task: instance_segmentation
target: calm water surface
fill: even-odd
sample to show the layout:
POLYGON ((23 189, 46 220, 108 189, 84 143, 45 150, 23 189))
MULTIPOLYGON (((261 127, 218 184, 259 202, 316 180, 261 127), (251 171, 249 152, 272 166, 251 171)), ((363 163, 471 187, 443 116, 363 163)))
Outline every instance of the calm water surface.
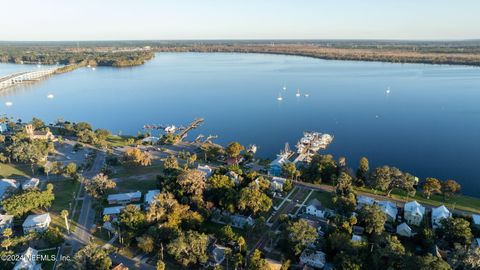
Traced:
MULTIPOLYGON (((325 151, 336 156, 345 155, 350 165, 356 167, 360 156, 368 156, 372 167, 385 164, 394 165, 420 177, 433 176, 443 179, 452 178, 461 182, 465 194, 480 196, 479 168, 480 164, 480 69, 475 67, 335 61, 328 61, 301 57, 254 54, 225 54, 163 53, 143 66, 131 68, 116 68, 100 67, 95 70, 84 68, 25 87, 16 88, 0 94, 0 112, 27 120, 37 116, 48 121, 53 121, 61 117, 73 121, 89 121, 96 127, 106 127, 115 133, 136 134, 144 124, 187 124, 196 117, 203 117, 206 121, 202 127, 189 135, 192 140, 198 133, 219 135, 217 142, 225 144, 236 139, 244 144, 258 144, 260 156, 273 158, 286 141, 294 145, 304 131, 310 130, 329 133, 335 136, 334 143, 325 151), (298 98, 294 95, 298 87, 303 95, 298 98), (10 108, 3 104, 8 101, 14 102, 10 108), (53 94, 55 99, 46 99, 47 94, 53 94), (283 101, 276 101, 282 91, 283 101), (385 94, 388 86, 391 90, 390 94, 385 94), (285 82, 287 91, 281 90, 285 82)), ((0 64, 0 75, 22 70, 29 70, 37 66, 0 64)))

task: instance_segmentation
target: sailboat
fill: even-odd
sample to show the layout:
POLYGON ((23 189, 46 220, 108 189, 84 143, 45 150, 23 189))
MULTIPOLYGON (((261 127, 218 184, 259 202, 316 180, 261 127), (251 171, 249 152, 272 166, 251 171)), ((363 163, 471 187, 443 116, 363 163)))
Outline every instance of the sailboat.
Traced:
POLYGON ((283 99, 282 95, 281 94, 280 92, 279 95, 277 98, 278 101, 282 101, 283 99))
POLYGON ((286 84, 284 82, 283 89, 285 92, 287 89, 286 84))
POLYGON ((300 97, 301 96, 300 91, 301 90, 297 89, 296 97, 300 97))
POLYGON ((389 86, 386 91, 387 96, 389 94, 390 94, 391 91, 389 86))

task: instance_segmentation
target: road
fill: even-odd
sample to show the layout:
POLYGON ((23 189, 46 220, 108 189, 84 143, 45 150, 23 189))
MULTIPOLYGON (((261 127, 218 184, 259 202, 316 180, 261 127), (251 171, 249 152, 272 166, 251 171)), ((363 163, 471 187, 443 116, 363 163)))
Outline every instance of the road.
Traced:
MULTIPOLYGON (((72 251, 74 252, 81 248, 85 244, 89 243, 91 235, 90 230, 92 227, 94 222, 95 214, 94 210, 92 208, 92 197, 85 193, 84 193, 82 206, 76 229, 70 237, 70 240, 72 244, 72 251)), ((106 154, 102 151, 97 151, 97 154, 92 166, 88 171, 84 172, 85 181, 87 181, 99 173, 100 173, 105 161, 106 154)), ((77 195, 77 200, 82 193, 83 187, 83 183, 81 183, 79 191, 77 195)))

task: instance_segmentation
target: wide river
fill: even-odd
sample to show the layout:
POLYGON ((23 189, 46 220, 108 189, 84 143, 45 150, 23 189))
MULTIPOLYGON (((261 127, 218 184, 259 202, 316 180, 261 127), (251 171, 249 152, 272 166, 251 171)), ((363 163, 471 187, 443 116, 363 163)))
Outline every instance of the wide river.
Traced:
MULTIPOLYGON (((443 179, 455 179, 462 184, 463 193, 480 197, 479 171, 480 167, 480 69, 474 67, 339 61, 328 61, 302 57, 258 54, 239 54, 159 53, 153 60, 142 66, 131 68, 100 67, 95 70, 83 68, 27 86, 19 87, 0 93, 0 112, 26 120, 35 116, 52 122, 59 118, 75 121, 89 121, 96 127, 105 127, 115 133, 136 134, 146 124, 168 124, 185 125, 198 116, 205 118, 205 125, 188 135, 191 140, 200 134, 219 136, 216 142, 223 144, 236 140, 246 145, 253 144, 259 145, 259 156, 273 158, 287 141, 293 147, 304 131, 318 131, 334 135, 334 141, 326 151, 336 157, 345 156, 349 165, 355 168, 361 155, 368 157, 372 167, 380 165, 393 165, 420 177, 434 176, 443 179), (13 102, 12 106, 4 106, 6 101, 13 102), (295 96, 298 88, 302 96, 295 96), (53 100, 46 97, 50 94, 54 95, 53 100), (281 93, 283 101, 276 100, 281 93), (282 89, 286 83, 287 91, 282 89)), ((36 66, 0 64, 0 76, 16 71, 36 69, 36 66)))

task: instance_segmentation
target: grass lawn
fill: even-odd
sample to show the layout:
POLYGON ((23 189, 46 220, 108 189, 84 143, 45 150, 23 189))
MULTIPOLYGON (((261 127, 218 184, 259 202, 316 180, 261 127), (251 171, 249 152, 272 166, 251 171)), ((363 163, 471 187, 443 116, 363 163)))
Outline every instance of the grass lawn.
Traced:
MULTIPOLYGON (((328 208, 333 209, 332 194, 332 193, 320 191, 315 191, 310 195, 309 200, 310 200, 314 198, 321 202, 322 206, 328 208)), ((308 202, 309 201, 305 202, 308 203, 308 202)))
POLYGON ((0 163, 0 177, 4 178, 19 177, 28 177, 31 173, 31 169, 29 165, 21 164, 6 164, 0 163))
MULTIPOLYGON (((69 204, 71 203, 73 208, 74 202, 74 193, 78 190, 80 183, 76 181, 67 180, 61 181, 51 182, 54 186, 54 190, 55 198, 50 209, 50 212, 52 216, 52 224, 55 226, 60 227, 62 231, 66 231, 65 225, 64 218, 60 216, 61 211, 65 209, 65 210, 69 210, 70 206, 69 204)), ((70 230, 74 230, 74 224, 70 224, 70 230)))
POLYGON ((274 197, 272 200, 272 205, 276 207, 278 207, 280 204, 284 199, 282 198, 274 197))
MULTIPOLYGON (((291 195, 287 198, 290 199, 294 198, 299 191, 300 189, 298 187, 294 187, 292 191, 289 191, 292 193, 288 193, 291 195)), ((286 195, 288 195, 287 193, 286 195)))
POLYGON ((118 182, 117 183, 117 187, 114 193, 133 192, 138 191, 142 191, 140 192, 145 193, 149 190, 156 189, 158 189, 157 180, 155 179, 147 179, 143 180, 131 179, 126 179, 118 182))
POLYGON ((128 139, 133 138, 135 137, 131 136, 126 136, 110 135, 107 139, 106 141, 110 143, 111 146, 119 147, 122 146, 127 146, 128 144, 128 139))
POLYGON ((151 166, 143 167, 135 166, 137 167, 127 167, 121 166, 115 167, 116 171, 117 172, 113 174, 109 177, 115 178, 119 178, 128 177, 147 174, 152 174, 154 173, 159 174, 163 171, 163 167, 159 161, 153 161, 151 166))
POLYGON ((300 204, 303 203, 303 202, 307 197, 310 192, 310 190, 308 189, 303 189, 302 192, 302 197, 301 195, 300 199, 298 199, 300 204))

